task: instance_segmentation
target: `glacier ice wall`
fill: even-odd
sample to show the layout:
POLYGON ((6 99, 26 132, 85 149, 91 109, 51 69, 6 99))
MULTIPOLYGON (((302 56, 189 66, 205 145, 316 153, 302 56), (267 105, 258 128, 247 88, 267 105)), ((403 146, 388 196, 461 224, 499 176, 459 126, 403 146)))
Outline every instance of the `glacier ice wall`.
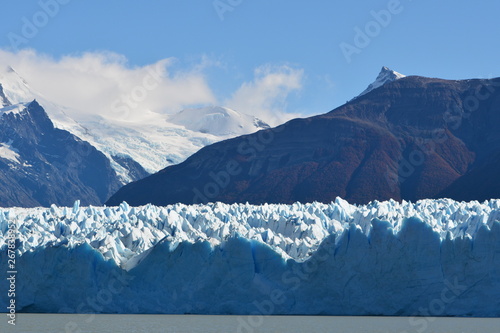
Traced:
MULTIPOLYGON (((8 223, 16 223, 18 232, 17 251, 17 302, 19 311, 35 312, 258 314, 407 315, 500 316, 500 200, 463 203, 445 199, 420 201, 415 203, 388 201, 356 206, 339 199, 330 204, 261 205, 235 204, 182 205, 129 207, 125 202, 118 207, 80 207, 78 201, 73 208, 58 208, 0 209, 0 247, 5 249, 8 223)), ((6 252, 1 252, 1 268, 6 271, 6 252)), ((7 285, 4 279, 0 284, 0 290, 6 290, 7 285)), ((0 306, 5 309, 6 301, 3 297, 0 306)))

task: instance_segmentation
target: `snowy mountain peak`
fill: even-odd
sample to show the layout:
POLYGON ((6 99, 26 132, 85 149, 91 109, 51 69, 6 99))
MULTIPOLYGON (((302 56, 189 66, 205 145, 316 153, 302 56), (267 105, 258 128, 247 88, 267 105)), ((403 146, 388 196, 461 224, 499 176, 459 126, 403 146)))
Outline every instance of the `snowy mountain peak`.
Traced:
POLYGON ((3 106, 7 106, 15 104, 24 103, 32 100, 38 97, 41 97, 42 95, 30 88, 25 80, 10 66, 5 67, 0 69, 0 82, 1 86, 0 91, 0 102, 3 106))
POLYGON ((406 77, 406 76, 391 69, 385 66, 383 66, 375 81, 368 86, 358 97, 359 97, 366 94, 371 91, 384 85, 387 83, 395 81, 402 78, 406 77))
POLYGON ((168 122, 185 127, 187 129, 192 131, 210 134, 218 136, 239 135, 251 133, 264 128, 269 128, 269 125, 256 117, 240 113, 234 110, 225 107, 215 106, 206 107, 185 109, 176 114, 172 115, 168 117, 168 122))
POLYGON ((49 99, 32 87, 11 67, 0 65, 0 104, 1 114, 23 111, 23 103, 28 103, 36 99, 47 113, 56 128, 68 131, 82 140, 86 141, 107 156, 114 170, 125 184, 160 170, 170 165, 179 163, 203 147, 218 141, 245 134, 269 127, 266 123, 255 117, 242 114, 228 108, 214 107, 187 109, 174 116, 151 112, 149 116, 134 122, 126 122, 93 114, 77 108, 69 108, 49 99), (137 165, 144 169, 144 174, 136 169, 137 165))

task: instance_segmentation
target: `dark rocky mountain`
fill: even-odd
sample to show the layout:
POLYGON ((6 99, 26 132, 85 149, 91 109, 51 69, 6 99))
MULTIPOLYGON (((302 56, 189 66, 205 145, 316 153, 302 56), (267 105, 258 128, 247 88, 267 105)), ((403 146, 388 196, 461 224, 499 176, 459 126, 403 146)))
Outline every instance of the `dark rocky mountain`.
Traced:
POLYGON ((116 205, 123 201, 136 205, 150 203, 162 205, 180 202, 188 204, 210 201, 263 203, 321 202, 329 202, 340 196, 353 203, 366 203, 373 200, 417 200, 423 198, 449 197, 460 200, 500 198, 500 175, 498 171, 500 160, 500 79, 454 81, 414 76, 409 76, 385 84, 324 115, 292 120, 281 126, 217 143, 202 149, 179 165, 168 167, 153 175, 125 186, 109 199, 107 205, 116 205))
POLYGON ((20 206, 25 207, 58 205, 71 206, 75 200, 81 200, 82 204, 89 205, 100 205, 121 186, 121 182, 105 156, 88 143, 83 141, 66 131, 55 128, 45 111, 37 102, 35 101, 25 105, 21 104, 7 107, 0 110, 0 206, 20 206))
POLYGON ((7 98, 4 93, 2 84, 0 82, 0 108, 2 108, 11 105, 10 101, 7 98))

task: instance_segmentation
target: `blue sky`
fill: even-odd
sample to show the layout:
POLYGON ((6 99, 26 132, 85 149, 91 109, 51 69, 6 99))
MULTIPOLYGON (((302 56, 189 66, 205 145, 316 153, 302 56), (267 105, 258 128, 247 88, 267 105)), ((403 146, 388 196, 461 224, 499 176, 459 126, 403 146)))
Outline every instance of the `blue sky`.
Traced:
MULTIPOLYGON (((284 0, 268 1, 232 0, 147 1, 43 0, 39 1, 3 1, 0 28, 0 48, 4 53, 0 61, 9 62, 19 49, 31 49, 30 61, 38 61, 48 69, 47 60, 57 64, 65 57, 79 58, 86 54, 116 54, 121 56, 121 66, 132 69, 154 64, 163 59, 170 59, 169 72, 172 79, 195 71, 210 91, 211 97, 192 98, 194 104, 212 103, 216 104, 233 103, 238 106, 255 94, 262 94, 271 85, 274 92, 265 97, 254 97, 274 104, 272 110, 305 115, 327 112, 360 93, 376 76, 383 65, 407 75, 419 75, 455 79, 500 76, 500 24, 498 20, 500 2, 494 0, 477 2, 442 0, 390 0, 365 2, 320 0, 314 1, 284 0), (27 39, 22 30, 27 21, 40 26, 27 39), (357 50, 346 57, 341 45, 352 47, 357 50), (16 41, 13 36, 24 38, 22 42, 16 41), (366 34, 363 40, 356 31, 366 34)), ((20 59, 26 55, 15 57, 15 64, 29 81, 32 67, 24 66, 20 59)), ((42 78, 33 77, 39 90, 43 90, 42 78)), ((63 77, 44 74, 44 79, 52 81, 63 77)), ((191 101, 187 99, 174 107, 187 106, 191 101)))

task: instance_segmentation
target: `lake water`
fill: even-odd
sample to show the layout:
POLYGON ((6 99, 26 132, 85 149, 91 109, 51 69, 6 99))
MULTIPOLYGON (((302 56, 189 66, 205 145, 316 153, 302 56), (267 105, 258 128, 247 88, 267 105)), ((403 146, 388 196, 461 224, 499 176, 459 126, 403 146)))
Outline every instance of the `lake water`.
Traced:
POLYGON ((500 319, 456 318, 419 318, 397 317, 328 317, 276 316, 269 317, 225 316, 150 315, 82 315, 40 314, 23 314, 17 315, 16 326, 8 325, 6 314, 2 314, 3 318, 0 324, 0 332, 46 333, 70 332, 75 333, 98 332, 121 333, 152 332, 173 333, 185 332, 194 333, 228 332, 243 333, 268 333, 285 332, 289 333, 302 332, 307 333, 322 332, 363 333, 411 333, 415 332, 422 333, 500 333, 500 319))

